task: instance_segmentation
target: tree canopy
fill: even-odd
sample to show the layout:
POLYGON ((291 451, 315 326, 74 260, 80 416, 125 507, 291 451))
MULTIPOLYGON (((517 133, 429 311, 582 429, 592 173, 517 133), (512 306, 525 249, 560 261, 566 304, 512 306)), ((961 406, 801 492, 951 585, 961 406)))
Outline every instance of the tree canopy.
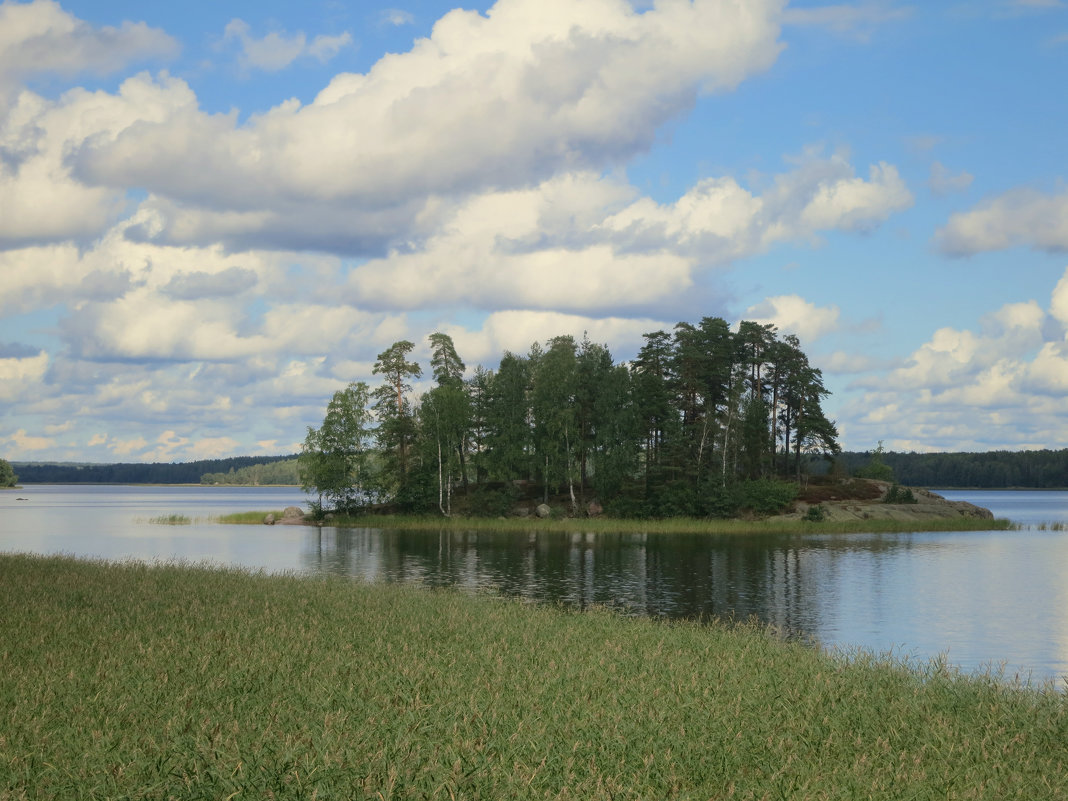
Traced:
MULTIPOLYGON (((819 370, 811 366, 795 336, 780 338, 774 326, 743 321, 735 332, 722 318, 704 318, 695 324, 681 322, 671 331, 650 331, 633 362, 616 364, 607 345, 564 335, 533 343, 526 355, 504 352, 495 371, 477 366, 470 375, 450 336, 437 331, 427 337, 432 385, 412 388, 424 371, 410 356, 416 345, 402 340, 379 354, 374 370, 383 383, 363 394, 367 426, 359 426, 360 437, 373 437, 376 444, 376 484, 390 504, 404 510, 436 509, 450 515, 454 493, 499 498, 491 506, 497 510, 522 486, 536 486, 543 501, 562 496, 574 511, 594 498, 616 514, 649 516, 725 514, 743 502, 742 484, 800 477, 809 455, 838 453, 836 425, 825 416, 821 405, 828 395, 819 370)), ((303 473, 310 488, 330 487, 337 498, 347 468, 332 465, 321 433, 329 427, 310 429, 302 460, 325 471, 303 473)))

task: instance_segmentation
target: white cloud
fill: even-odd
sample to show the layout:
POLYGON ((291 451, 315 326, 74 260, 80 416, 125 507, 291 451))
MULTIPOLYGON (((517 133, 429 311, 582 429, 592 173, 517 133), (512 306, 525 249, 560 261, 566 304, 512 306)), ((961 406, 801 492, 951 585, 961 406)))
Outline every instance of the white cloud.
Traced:
POLYGON ((863 443, 885 439, 888 447, 902 449, 914 447, 920 442, 928 450, 981 450, 1047 447, 1068 437, 1068 418, 1064 416, 1063 399, 1068 387, 1068 321, 1058 318, 1061 288, 1068 287, 1068 269, 1052 295, 1049 313, 1034 301, 1008 304, 982 319, 977 330, 940 329, 900 367, 883 375, 856 380, 853 385, 866 391, 843 408, 843 416, 851 421, 847 442, 858 447, 863 443))
POLYGON ((810 342, 839 329, 840 311, 837 306, 819 307, 797 295, 782 295, 769 298, 747 310, 745 319, 764 324, 769 323, 774 324, 782 334, 794 334, 805 343, 810 342))
POLYGON ((46 352, 42 351, 33 356, 0 358, 0 400, 11 401, 26 394, 42 380, 49 366, 49 357, 46 352))
POLYGON ((857 4, 838 4, 804 8, 788 7, 783 14, 784 25, 822 27, 841 35, 845 35, 864 41, 868 39, 875 28, 885 23, 909 18, 913 14, 914 8, 906 6, 899 6, 892 2, 886 1, 870 1, 857 4))
POLYGON ((259 39, 250 34, 250 26, 243 20, 235 17, 224 28, 224 42, 237 41, 241 46, 240 62, 244 66, 275 73, 285 68, 302 56, 310 56, 323 63, 333 58, 342 48, 352 44, 352 37, 348 32, 335 36, 319 35, 309 43, 305 34, 301 31, 291 35, 281 32, 272 32, 259 39))
POLYGON ((333 58, 344 48, 353 44, 352 36, 347 32, 334 36, 319 35, 308 45, 307 54, 321 63, 325 63, 333 58))
POLYGON ((33 452, 45 450, 52 447, 56 444, 54 439, 50 437, 42 437, 26 433, 25 429, 20 428, 13 433, 6 436, 0 436, 0 441, 7 443, 10 455, 6 458, 13 459, 24 458, 33 452))
POLYGON ((382 10, 380 18, 383 24, 398 26, 413 24, 415 19, 412 13, 404 10, 394 8, 382 10))
POLYGON ((24 90, 6 115, 0 116, 0 249, 72 238, 91 239, 115 221, 124 210, 127 187, 88 186, 72 176, 68 156, 86 143, 108 141, 132 126, 160 121, 195 110, 196 98, 185 83, 164 74, 155 80, 144 74, 123 81, 117 94, 72 89, 54 102, 24 90))
POLYGON ((929 186, 932 192, 937 195, 943 195, 966 190, 973 182, 974 176, 965 171, 955 174, 938 161, 931 163, 929 186))
POLYGON ((0 103, 21 78, 32 74, 49 73, 71 76, 83 71, 101 74, 113 72, 135 60, 147 58, 162 59, 176 55, 178 43, 165 33, 141 23, 124 22, 121 26, 96 28, 72 16, 51 0, 35 0, 28 3, 6 2, 0 4, 0 103))
POLYGON ((684 294, 694 285, 694 272, 758 253, 778 241, 811 241, 821 231, 867 229, 913 201, 893 166, 875 165, 869 182, 854 176, 852 167, 838 156, 809 162, 779 177, 763 195, 754 195, 730 178, 704 180, 672 204, 658 204, 648 198, 634 198, 636 191, 618 180, 589 173, 566 173, 532 188, 473 196, 442 218, 433 234, 354 268, 348 280, 350 302, 395 308, 418 308, 454 302, 489 309, 504 307, 599 312, 643 307, 684 294))
POLYGON ((1021 246, 1051 252, 1068 251, 1068 191, 1051 195, 1027 189, 1018 189, 985 201, 969 211, 953 214, 944 227, 936 232, 935 241, 941 251, 949 255, 960 256, 1021 246))
POLYGON ((585 333, 594 342, 607 344, 618 360, 636 352, 642 343, 642 334, 657 330, 670 330, 674 324, 649 318, 595 317, 547 311, 526 311, 511 310, 491 313, 476 331, 453 325, 442 326, 440 330, 451 336, 461 357, 469 367, 482 363, 487 365, 495 364, 505 350, 525 355, 534 342, 543 343, 550 338, 559 335, 570 335, 580 341, 585 333))
MULTIPOLYGON (((383 57, 367 74, 340 74, 307 107, 291 101, 238 125, 236 119, 178 110, 166 120, 147 122, 81 145, 70 155, 79 178, 94 186, 144 186, 159 196, 181 220, 168 220, 167 237, 220 234, 219 223, 203 219, 209 215, 246 233, 280 236, 278 226, 295 238, 328 222, 358 232, 348 237, 352 246, 382 246, 382 228, 398 237, 416 229, 437 198, 532 185, 560 172, 615 165, 651 146, 661 125, 689 109, 700 91, 730 90, 747 77, 770 67, 778 55, 777 0, 736 4, 707 1, 664 4, 642 14, 616 0, 502 0, 485 15, 456 10, 439 19, 430 38, 419 40, 410 52, 383 57)), ((296 49, 293 37, 277 42, 280 64, 296 49)))

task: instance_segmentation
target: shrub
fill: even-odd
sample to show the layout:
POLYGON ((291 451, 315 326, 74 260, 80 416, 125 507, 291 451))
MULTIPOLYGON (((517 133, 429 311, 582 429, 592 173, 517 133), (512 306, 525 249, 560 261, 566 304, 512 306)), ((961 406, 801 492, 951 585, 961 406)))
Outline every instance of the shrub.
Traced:
POLYGON ((810 522, 823 522, 826 518, 826 513, 822 505, 817 504, 809 507, 804 515, 803 520, 810 522))
POLYGON ((765 515, 775 514, 783 510, 796 498, 798 491, 798 486, 793 483, 782 482, 770 479, 758 479, 743 482, 740 486, 741 496, 741 508, 750 510, 755 513, 765 515))
POLYGON ((469 508, 471 515, 482 517, 498 517, 510 515, 519 497, 519 489, 510 484, 501 485, 481 485, 475 488, 470 494, 469 508))
POLYGON ((892 504, 916 504, 918 502, 910 488, 894 484, 887 493, 883 503, 892 504))

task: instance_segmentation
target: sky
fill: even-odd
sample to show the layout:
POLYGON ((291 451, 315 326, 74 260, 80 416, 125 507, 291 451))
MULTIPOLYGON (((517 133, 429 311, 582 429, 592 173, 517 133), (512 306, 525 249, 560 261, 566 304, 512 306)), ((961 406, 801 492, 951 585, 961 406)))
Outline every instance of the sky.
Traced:
POLYGON ((374 361, 394 341, 410 339, 428 377, 428 334, 448 332, 470 370, 564 333, 608 344, 617 362, 633 358, 647 333, 709 316, 774 323, 782 335, 795 333, 832 394, 824 404, 847 450, 986 451, 1068 447, 1068 7, 1064 0, 870 0, 831 4, 774 0, 505 0, 457 5, 439 0, 137 3, 122 0, 0 2, 0 458, 21 461, 173 461, 295 452, 335 391, 358 379, 375 386, 374 361))

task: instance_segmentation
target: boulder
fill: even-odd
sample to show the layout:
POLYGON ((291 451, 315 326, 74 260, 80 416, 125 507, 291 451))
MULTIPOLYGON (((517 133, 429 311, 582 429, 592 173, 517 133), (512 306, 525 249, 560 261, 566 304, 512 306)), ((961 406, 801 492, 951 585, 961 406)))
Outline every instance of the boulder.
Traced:
POLYGON ((283 519, 299 519, 303 518, 304 514, 301 508, 294 506, 288 506, 283 511, 283 519))
POLYGON ((272 513, 268 513, 265 517, 263 521, 264 525, 275 525, 275 515, 272 513))
POLYGON ((551 517, 551 509, 548 505, 543 503, 538 505, 535 509, 535 513, 537 517, 543 519, 551 517))
POLYGON ((586 512, 588 517, 595 517, 600 515, 604 512, 603 508, 599 502, 593 499, 587 506, 586 512))

